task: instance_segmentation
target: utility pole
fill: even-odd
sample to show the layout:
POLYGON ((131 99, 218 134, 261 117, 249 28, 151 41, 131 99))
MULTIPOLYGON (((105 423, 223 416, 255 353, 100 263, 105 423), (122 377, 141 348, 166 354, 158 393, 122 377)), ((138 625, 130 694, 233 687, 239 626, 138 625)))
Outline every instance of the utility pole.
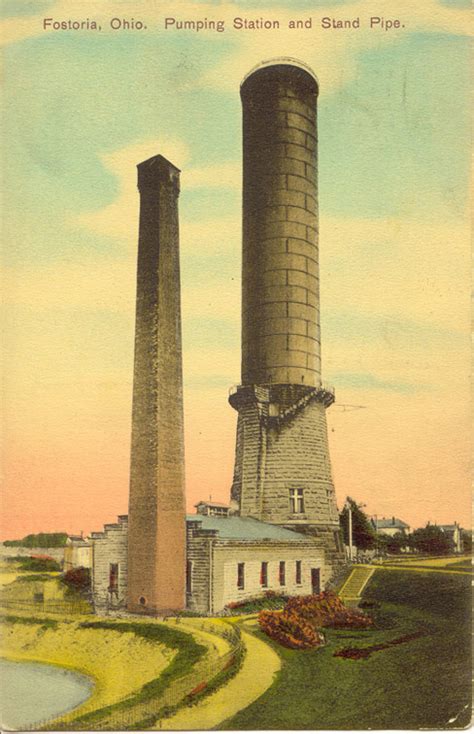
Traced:
POLYGON ((352 508, 350 502, 346 501, 345 505, 345 509, 347 509, 348 513, 348 529, 349 551, 349 559, 352 564, 353 557, 353 545, 352 522, 352 508))

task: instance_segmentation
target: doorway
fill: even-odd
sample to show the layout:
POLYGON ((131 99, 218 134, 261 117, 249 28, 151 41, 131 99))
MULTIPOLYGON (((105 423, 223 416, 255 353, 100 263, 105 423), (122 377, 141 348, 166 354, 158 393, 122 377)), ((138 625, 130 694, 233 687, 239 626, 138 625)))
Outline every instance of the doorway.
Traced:
POLYGON ((321 590, 320 577, 320 568, 311 568, 311 576, 312 594, 319 594, 321 590))

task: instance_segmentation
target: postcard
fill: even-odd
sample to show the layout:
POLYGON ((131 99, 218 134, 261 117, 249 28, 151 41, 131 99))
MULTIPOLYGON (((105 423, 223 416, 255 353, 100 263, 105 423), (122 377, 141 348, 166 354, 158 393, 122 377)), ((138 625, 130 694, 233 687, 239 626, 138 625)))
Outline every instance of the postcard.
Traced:
POLYGON ((4 506, 0 549, 2 726, 7 731, 407 730, 467 728, 471 720, 470 606, 472 535, 469 471, 470 241, 469 221, 470 77, 469 3, 465 0, 165 0, 3 0, 0 25, 4 54, 3 168, 4 506))

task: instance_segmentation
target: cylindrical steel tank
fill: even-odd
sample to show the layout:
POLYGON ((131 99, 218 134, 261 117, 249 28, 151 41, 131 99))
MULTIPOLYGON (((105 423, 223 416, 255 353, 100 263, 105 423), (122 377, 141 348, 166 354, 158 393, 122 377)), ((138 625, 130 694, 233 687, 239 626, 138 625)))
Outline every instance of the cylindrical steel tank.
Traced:
POLYGON ((247 75, 241 86, 243 113, 243 247, 242 282, 242 385, 263 384, 291 384, 318 386, 321 382, 319 302, 317 186, 317 124, 316 109, 318 86, 316 79, 310 70, 285 60, 261 66, 247 75))

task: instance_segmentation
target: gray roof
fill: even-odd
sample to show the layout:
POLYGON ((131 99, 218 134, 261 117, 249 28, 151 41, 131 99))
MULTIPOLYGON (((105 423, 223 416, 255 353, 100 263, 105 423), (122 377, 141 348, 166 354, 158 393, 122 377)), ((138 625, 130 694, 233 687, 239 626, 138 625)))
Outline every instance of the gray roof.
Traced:
POLYGON ((277 540, 299 542, 308 540, 308 536, 287 529, 280 526, 262 522, 252 518, 236 516, 224 517, 199 515, 186 515, 187 522, 196 521, 200 523, 200 527, 204 530, 218 530, 220 538, 227 539, 252 540, 277 540))
POLYGON ((377 518, 379 519, 372 518, 372 525, 378 529, 401 528, 407 528, 410 526, 398 518, 377 518))
POLYGON ((85 545, 85 546, 89 545, 89 543, 87 539, 82 536, 79 536, 69 535, 67 540, 76 545, 85 545))

